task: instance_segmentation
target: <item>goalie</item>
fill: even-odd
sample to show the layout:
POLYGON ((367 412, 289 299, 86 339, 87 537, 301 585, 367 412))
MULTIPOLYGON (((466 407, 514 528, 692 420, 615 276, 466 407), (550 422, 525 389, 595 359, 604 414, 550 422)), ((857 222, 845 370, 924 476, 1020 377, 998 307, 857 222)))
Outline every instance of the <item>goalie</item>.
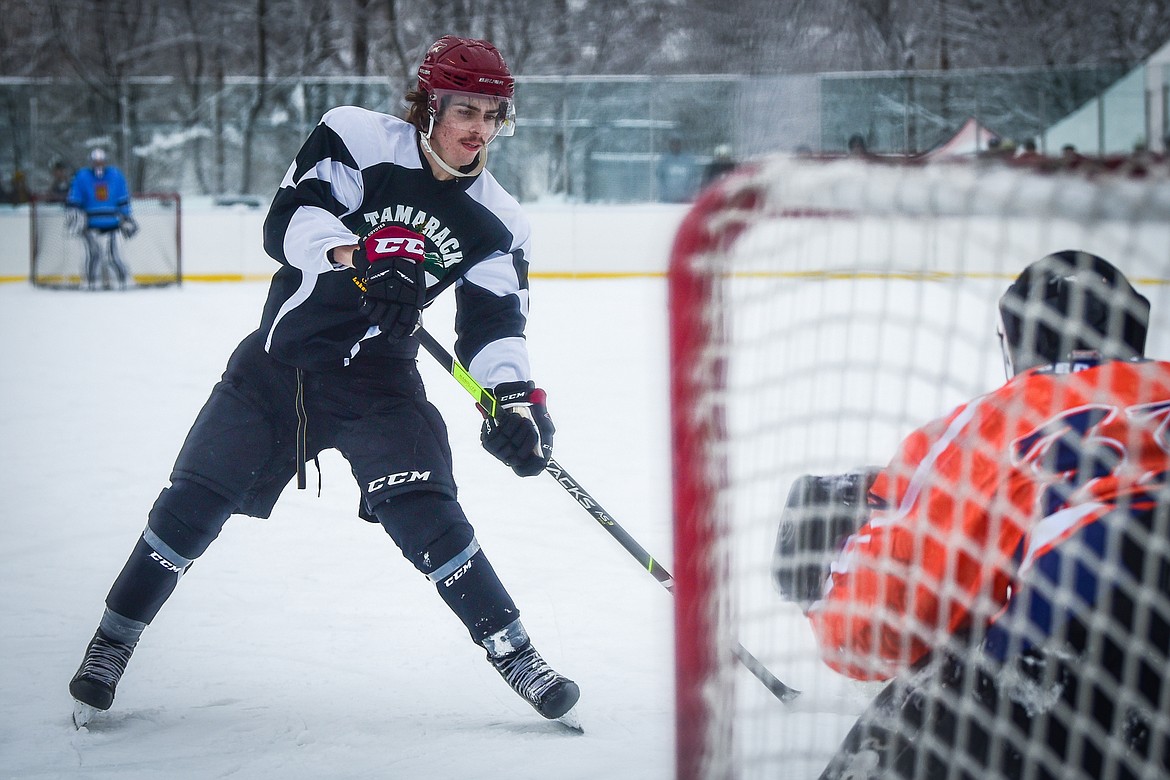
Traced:
POLYGON ((1143 358, 1150 305, 1110 263, 1090 253, 1067 251, 1049 255, 1025 269, 999 301, 1007 383, 911 433, 886 467, 831 477, 802 476, 791 489, 777 539, 773 576, 783 596, 800 604, 812 625, 824 662, 856 680, 893 680, 858 719, 821 780, 852 778, 1019 777, 1136 778, 1165 777, 1170 770, 1170 686, 1164 682, 1170 643, 1170 363, 1143 358))
POLYGON ((121 253, 120 238, 130 239, 139 229, 132 215, 130 194, 124 175, 116 166, 107 165, 106 154, 102 148, 94 148, 90 154, 90 167, 79 170, 72 181, 66 201, 67 221, 71 231, 83 239, 85 247, 85 258, 82 285, 85 289, 111 288, 110 272, 119 289, 126 289, 131 279, 121 253))

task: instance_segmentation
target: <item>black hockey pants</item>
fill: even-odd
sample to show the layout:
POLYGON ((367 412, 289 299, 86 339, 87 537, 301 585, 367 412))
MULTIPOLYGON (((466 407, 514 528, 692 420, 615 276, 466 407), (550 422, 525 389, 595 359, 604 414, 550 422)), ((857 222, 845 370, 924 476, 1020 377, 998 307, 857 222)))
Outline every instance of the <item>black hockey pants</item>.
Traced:
POLYGON ((477 642, 515 621, 520 614, 476 541, 474 531, 457 502, 445 425, 426 397, 413 360, 387 360, 326 372, 303 372, 276 362, 264 352, 259 332, 242 341, 189 433, 171 476, 172 486, 163 490, 151 511, 146 529, 109 594, 107 607, 122 618, 148 625, 191 563, 208 548, 232 513, 267 517, 299 461, 331 446, 343 452, 362 490, 361 516, 379 521, 409 561, 431 581, 477 642))

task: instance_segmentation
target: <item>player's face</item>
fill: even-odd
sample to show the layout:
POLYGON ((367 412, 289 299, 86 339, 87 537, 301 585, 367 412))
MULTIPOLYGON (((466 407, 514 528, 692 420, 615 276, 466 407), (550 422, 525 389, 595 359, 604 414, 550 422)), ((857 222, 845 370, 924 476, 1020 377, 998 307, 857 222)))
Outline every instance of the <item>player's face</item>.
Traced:
POLYGON ((447 164, 459 169, 474 162, 480 151, 498 134, 511 134, 515 116, 510 113, 510 102, 496 97, 466 93, 440 94, 440 109, 436 116, 430 144, 447 164))

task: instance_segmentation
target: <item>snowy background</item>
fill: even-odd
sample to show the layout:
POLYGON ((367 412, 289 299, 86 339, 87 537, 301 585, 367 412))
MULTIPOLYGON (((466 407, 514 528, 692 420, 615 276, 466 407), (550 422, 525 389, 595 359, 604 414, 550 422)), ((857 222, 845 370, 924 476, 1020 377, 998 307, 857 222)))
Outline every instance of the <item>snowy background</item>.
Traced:
MULTIPOLYGON (((0 655, 0 778, 280 777, 285 778, 670 778, 674 773, 672 598, 547 475, 521 480, 478 447, 478 415, 464 392, 424 355, 419 359, 431 398, 447 416, 464 506, 543 656, 582 687, 583 737, 542 719, 506 686, 424 578, 403 559, 385 532, 356 518, 358 493, 344 461, 333 452, 322 455, 323 494, 288 487, 271 520, 234 517, 208 553, 196 563, 140 643, 110 712, 75 732, 67 686, 101 614, 104 596, 141 530, 187 430, 235 344, 257 324, 266 284, 242 283, 98 294, 40 291, 23 284, 0 285, 0 655)), ((648 551, 670 565, 665 309, 665 282, 658 278, 613 281, 535 281, 530 340, 537 380, 549 391, 558 459, 648 551)), ((450 312, 440 306, 425 317, 429 329, 450 346, 450 312)))

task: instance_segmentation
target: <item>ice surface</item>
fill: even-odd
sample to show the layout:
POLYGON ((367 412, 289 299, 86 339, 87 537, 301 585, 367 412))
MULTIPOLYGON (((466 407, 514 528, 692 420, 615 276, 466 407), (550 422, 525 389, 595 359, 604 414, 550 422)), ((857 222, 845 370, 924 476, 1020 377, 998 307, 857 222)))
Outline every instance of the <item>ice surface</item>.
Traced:
MULTIPOLYGON (((574 500, 545 475, 522 480, 478 447, 479 417, 469 397, 424 355, 419 359, 430 395, 448 419, 462 499, 482 545, 521 608, 526 626, 545 659, 580 684, 584 737, 541 718, 507 687, 425 579, 403 559, 383 530, 356 517, 358 493, 343 459, 326 452, 322 495, 290 485, 270 521, 234 517, 209 552, 195 564, 139 645, 111 709, 75 732, 67 686, 101 614, 104 596, 142 528, 187 430, 235 344, 257 324, 266 284, 188 284, 181 289, 99 293, 39 291, 20 283, 0 286, 0 744, 0 776, 18 778, 254 778, 443 778, 492 776, 505 767, 509 778, 671 778, 673 774, 672 599, 574 500)), ((644 547, 669 566, 670 551, 664 281, 534 281, 530 343, 537 380, 547 391, 557 429, 556 456, 644 547)), ((425 317, 428 329, 450 346, 450 311, 444 303, 425 317)))

